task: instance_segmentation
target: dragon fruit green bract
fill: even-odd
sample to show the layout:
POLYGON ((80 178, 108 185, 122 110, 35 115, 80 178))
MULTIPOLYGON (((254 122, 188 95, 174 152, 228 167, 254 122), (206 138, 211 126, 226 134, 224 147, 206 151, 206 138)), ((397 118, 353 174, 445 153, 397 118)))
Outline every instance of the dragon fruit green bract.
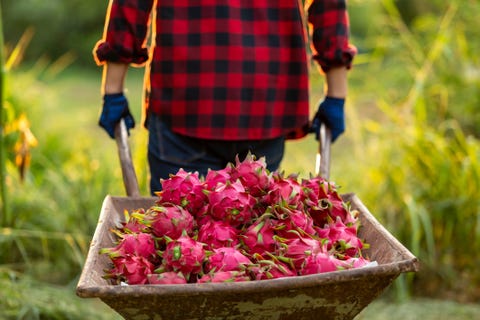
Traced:
POLYGON ((361 251, 369 246, 358 236, 359 222, 356 211, 343 201, 334 183, 317 176, 299 180, 297 175, 288 175, 278 172, 268 172, 264 158, 257 159, 250 153, 242 162, 238 158, 221 170, 210 170, 205 177, 181 169, 167 179, 161 181, 163 190, 156 193, 158 198, 150 208, 141 208, 125 213, 125 221, 112 231, 118 239, 114 247, 101 249, 100 254, 108 255, 111 264, 103 276, 113 284, 154 285, 217 282, 262 281, 275 278, 299 276, 364 267, 370 262, 361 251))

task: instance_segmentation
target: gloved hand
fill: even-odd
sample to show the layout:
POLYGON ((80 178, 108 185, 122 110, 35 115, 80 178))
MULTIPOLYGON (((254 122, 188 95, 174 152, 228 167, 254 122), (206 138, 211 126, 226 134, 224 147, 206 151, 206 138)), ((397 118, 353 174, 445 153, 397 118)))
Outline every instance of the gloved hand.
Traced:
POLYGON ((123 93, 119 93, 115 94, 105 94, 103 98, 103 106, 99 121, 99 125, 106 130, 106 131, 111 138, 114 138, 114 132, 115 126, 119 123, 121 119, 125 120, 127 130, 128 134, 130 129, 134 128, 135 124, 135 120, 130 112, 127 100, 123 93))
POLYGON ((320 104, 312 122, 312 125, 309 132, 314 132, 318 141, 319 135, 320 124, 323 123, 330 129, 331 133, 331 137, 332 144, 345 130, 344 107, 345 100, 340 98, 326 97, 324 101, 320 104))

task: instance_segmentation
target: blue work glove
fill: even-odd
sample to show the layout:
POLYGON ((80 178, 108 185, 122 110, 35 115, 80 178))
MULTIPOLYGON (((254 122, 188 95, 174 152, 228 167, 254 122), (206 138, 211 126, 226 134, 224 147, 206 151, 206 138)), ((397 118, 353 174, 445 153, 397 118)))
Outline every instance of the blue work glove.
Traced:
POLYGON ((119 123, 122 118, 126 121, 125 122, 128 134, 130 129, 134 128, 135 124, 135 120, 130 112, 127 100, 123 93, 118 93, 116 94, 105 94, 103 98, 103 106, 99 121, 99 125, 106 131, 111 138, 114 138, 114 134, 115 126, 119 123))
POLYGON ((344 105, 345 101, 344 99, 338 98, 326 97, 324 101, 320 104, 312 122, 312 125, 309 132, 314 132, 318 141, 319 135, 320 124, 323 123, 330 129, 331 133, 331 138, 332 144, 345 130, 344 105))

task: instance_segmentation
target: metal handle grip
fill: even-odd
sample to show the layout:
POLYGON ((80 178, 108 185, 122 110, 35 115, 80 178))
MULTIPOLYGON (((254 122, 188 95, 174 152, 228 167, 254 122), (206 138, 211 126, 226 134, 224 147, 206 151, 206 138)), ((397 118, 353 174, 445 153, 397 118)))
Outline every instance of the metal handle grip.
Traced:
POLYGON ((120 160, 121 167, 123 180, 127 196, 134 197, 140 197, 140 193, 137 178, 133 164, 130 149, 128 142, 128 132, 124 120, 121 120, 115 128, 115 138, 117 145, 118 153, 120 160))
POLYGON ((319 129, 319 146, 316 159, 316 164, 315 173, 320 176, 327 180, 330 178, 330 160, 331 154, 330 156, 331 144, 331 131, 326 125, 322 123, 319 129))

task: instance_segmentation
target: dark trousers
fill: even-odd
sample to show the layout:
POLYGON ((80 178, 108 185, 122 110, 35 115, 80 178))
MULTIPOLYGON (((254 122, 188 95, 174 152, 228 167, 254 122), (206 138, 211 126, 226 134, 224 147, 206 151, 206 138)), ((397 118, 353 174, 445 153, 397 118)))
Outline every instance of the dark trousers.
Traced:
POLYGON ((285 140, 283 137, 273 139, 261 140, 226 141, 222 140, 208 140, 193 138, 177 134, 171 131, 165 124, 160 121, 158 116, 151 113, 148 117, 147 127, 149 131, 148 154, 148 158, 150 169, 150 186, 152 195, 157 191, 161 190, 160 179, 167 179, 170 174, 175 174, 181 168, 188 172, 198 172, 201 176, 205 176, 209 169, 214 170, 219 170, 224 169, 229 162, 234 163, 237 155, 242 162, 249 151, 258 158, 265 157, 267 162, 267 170, 274 171, 278 169, 284 154, 285 140))

